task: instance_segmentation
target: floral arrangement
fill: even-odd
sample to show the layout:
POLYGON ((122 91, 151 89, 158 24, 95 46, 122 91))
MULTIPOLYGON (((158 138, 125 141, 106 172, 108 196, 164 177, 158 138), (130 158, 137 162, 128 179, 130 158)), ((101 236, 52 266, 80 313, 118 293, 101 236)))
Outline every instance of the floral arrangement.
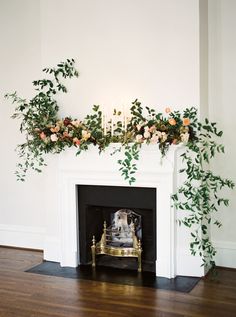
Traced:
POLYGON ((74 66, 75 60, 69 58, 64 62, 58 64, 56 68, 46 68, 42 70, 52 78, 33 81, 37 94, 28 101, 17 96, 17 93, 7 94, 6 98, 11 98, 13 103, 16 103, 15 112, 12 117, 21 120, 20 131, 26 134, 26 142, 18 146, 18 153, 21 160, 16 171, 17 180, 24 181, 28 170, 32 169, 40 172, 45 164, 44 155, 48 153, 59 153, 69 147, 77 147, 77 155, 88 149, 90 145, 97 146, 100 152, 113 143, 120 143, 118 151, 124 148, 124 160, 118 160, 119 168, 123 177, 131 184, 135 182, 136 162, 139 158, 139 150, 143 144, 158 145, 163 157, 167 153, 169 146, 181 143, 185 144, 186 150, 182 155, 184 168, 179 173, 185 173, 187 179, 172 197, 173 205, 178 212, 184 212, 179 218, 179 224, 183 224, 192 229, 191 235, 193 239, 190 245, 192 255, 199 254, 203 259, 203 265, 214 266, 214 258, 216 251, 209 238, 209 230, 212 223, 220 228, 221 223, 213 217, 221 205, 228 206, 229 200, 218 195, 224 187, 233 189, 234 184, 231 180, 222 178, 207 168, 208 162, 218 153, 224 153, 224 146, 217 143, 215 139, 221 137, 223 133, 216 128, 216 123, 211 123, 207 118, 203 123, 199 122, 196 108, 192 107, 181 112, 177 111, 172 111, 168 106, 162 114, 148 107, 143 108, 140 102, 136 99, 131 105, 129 115, 119 110, 114 109, 112 116, 107 119, 98 105, 93 106, 93 111, 82 120, 70 117, 62 118, 58 116, 59 108, 54 96, 59 92, 68 92, 61 79, 78 77, 78 72, 74 66))

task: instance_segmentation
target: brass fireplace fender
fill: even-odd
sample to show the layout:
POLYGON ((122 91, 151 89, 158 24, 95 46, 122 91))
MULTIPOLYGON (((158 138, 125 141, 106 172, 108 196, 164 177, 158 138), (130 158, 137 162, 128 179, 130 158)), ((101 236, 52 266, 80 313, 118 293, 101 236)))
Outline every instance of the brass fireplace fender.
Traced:
POLYGON ((133 247, 117 247, 109 246, 107 243, 107 233, 106 222, 104 222, 103 231, 103 233, 101 239, 98 243, 96 243, 95 236, 93 236, 91 249, 92 257, 92 267, 96 267, 96 255, 106 255, 120 257, 136 257, 138 260, 138 272, 142 272, 142 267, 141 254, 142 252, 141 241, 137 239, 137 238, 134 231, 134 229, 132 233, 133 237, 133 247))

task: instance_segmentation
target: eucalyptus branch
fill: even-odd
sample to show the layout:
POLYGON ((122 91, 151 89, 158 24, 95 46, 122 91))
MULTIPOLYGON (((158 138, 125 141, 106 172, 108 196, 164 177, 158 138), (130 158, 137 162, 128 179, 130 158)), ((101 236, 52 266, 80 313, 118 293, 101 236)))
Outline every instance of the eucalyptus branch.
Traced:
POLYGON ((125 158, 122 160, 118 160, 118 164, 121 166, 119 170, 120 172, 121 170, 121 175, 123 176, 126 181, 127 179, 130 185, 136 181, 135 177, 134 176, 137 170, 137 164, 133 161, 137 161, 139 158, 139 151, 140 145, 136 143, 132 143, 134 144, 126 144, 125 149, 125 154, 124 152, 125 158))
POLYGON ((24 181, 28 169, 31 169, 41 173, 41 168, 45 163, 43 156, 44 153, 52 152, 57 153, 65 147, 62 143, 52 144, 49 139, 45 138, 42 143, 43 135, 55 125, 58 119, 58 112, 59 108, 54 96, 58 91, 67 92, 66 87, 61 83, 61 78, 70 78, 74 76, 77 77, 78 73, 74 66, 74 60, 67 59, 66 62, 58 64, 56 68, 46 68, 42 71, 51 75, 53 79, 42 79, 33 81, 33 84, 37 92, 35 96, 28 101, 19 97, 15 91, 13 94, 6 94, 5 97, 12 100, 12 104, 16 104, 15 111, 12 118, 21 120, 20 129, 21 133, 25 133, 26 137, 26 142, 17 147, 17 151, 21 161, 17 166, 16 176, 18 180, 24 181), (41 134, 42 138, 39 137, 41 134))

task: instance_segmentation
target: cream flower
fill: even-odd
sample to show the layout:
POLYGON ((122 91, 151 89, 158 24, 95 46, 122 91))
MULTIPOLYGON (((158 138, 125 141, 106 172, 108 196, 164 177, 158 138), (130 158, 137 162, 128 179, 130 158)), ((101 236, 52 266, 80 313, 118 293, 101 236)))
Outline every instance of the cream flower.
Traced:
POLYGON ((58 138, 56 134, 52 134, 50 137, 50 138, 52 142, 56 142, 58 139, 58 138))
POLYGON ((161 138, 163 143, 164 142, 167 140, 167 134, 164 132, 162 132, 161 134, 162 136, 161 138))
POLYGON ((50 137, 46 137, 44 140, 44 143, 48 144, 50 141, 50 137))
POLYGON ((142 142, 142 140, 143 136, 141 134, 137 134, 139 135, 136 135, 136 141, 140 143, 142 142))
POLYGON ((60 121, 57 121, 56 125, 61 126, 63 126, 64 125, 63 120, 58 120, 60 121))
POLYGON ((91 133, 85 130, 82 130, 82 137, 85 141, 89 139, 91 137, 91 133))
POLYGON ((142 125, 138 124, 137 123, 136 127, 139 132, 142 127, 142 125))
POLYGON ((181 140, 183 143, 187 143, 189 139, 189 133, 187 132, 185 133, 184 133, 180 135, 181 139, 181 140))
POLYGON ((158 143, 159 139, 159 138, 158 134, 153 134, 150 140, 150 143, 153 144, 154 144, 158 143))
POLYGON ((80 126, 81 122, 78 120, 74 120, 70 123, 73 125, 78 128, 80 126))

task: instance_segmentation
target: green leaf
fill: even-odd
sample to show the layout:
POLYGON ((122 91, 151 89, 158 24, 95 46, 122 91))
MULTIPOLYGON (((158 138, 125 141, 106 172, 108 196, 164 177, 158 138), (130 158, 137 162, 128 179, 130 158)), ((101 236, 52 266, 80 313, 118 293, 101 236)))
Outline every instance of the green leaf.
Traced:
POLYGON ((203 234, 207 234, 207 226, 206 225, 202 225, 201 227, 203 234))

